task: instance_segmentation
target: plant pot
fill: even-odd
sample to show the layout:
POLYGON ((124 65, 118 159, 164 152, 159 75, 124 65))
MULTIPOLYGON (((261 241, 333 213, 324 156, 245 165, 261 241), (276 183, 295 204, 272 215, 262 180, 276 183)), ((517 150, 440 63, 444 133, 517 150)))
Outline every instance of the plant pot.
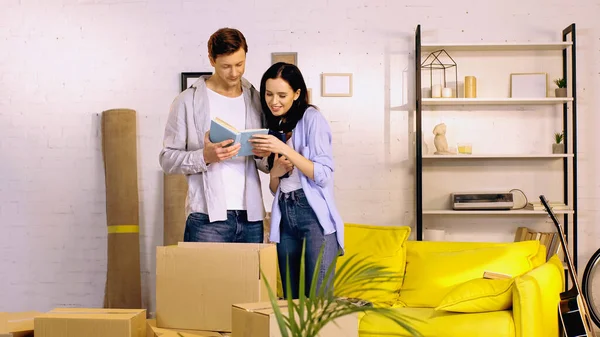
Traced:
POLYGON ((567 88, 556 88, 555 91, 555 96, 558 97, 567 97, 567 88))
POLYGON ((564 154, 564 144, 560 143, 562 144, 552 144, 552 153, 555 154, 564 154))

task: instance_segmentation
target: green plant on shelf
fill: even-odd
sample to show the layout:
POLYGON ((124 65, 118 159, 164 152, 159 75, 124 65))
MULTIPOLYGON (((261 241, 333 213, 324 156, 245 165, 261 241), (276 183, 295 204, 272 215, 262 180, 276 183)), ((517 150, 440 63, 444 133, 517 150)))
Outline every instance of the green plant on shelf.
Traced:
POLYGON ((566 88, 566 80, 563 78, 558 78, 560 79, 555 79, 554 82, 557 86, 559 88, 566 88))
POLYGON ((559 132, 561 133, 555 133, 554 135, 555 139, 555 143, 557 144, 561 144, 563 140, 564 135, 563 132, 559 132))

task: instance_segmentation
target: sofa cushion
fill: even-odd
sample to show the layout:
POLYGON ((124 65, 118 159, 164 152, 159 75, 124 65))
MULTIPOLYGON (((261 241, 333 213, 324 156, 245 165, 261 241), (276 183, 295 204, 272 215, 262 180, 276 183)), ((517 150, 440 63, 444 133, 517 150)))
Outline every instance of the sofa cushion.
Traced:
POLYGON ((337 262, 336 269, 338 270, 347 259, 351 256, 356 256, 355 261, 364 259, 367 261, 375 261, 380 265, 397 274, 399 278, 377 285, 381 290, 346 289, 343 293, 338 292, 336 286, 335 291, 337 296, 356 297, 364 299, 378 304, 390 306, 396 302, 398 297, 398 293, 401 287, 406 262, 405 257, 406 248, 404 244, 410 234, 411 230, 409 226, 382 226, 362 224, 348 224, 345 224, 345 255, 340 257, 337 262))
POLYGON ((557 255, 553 255, 548 262, 522 275, 515 278, 513 293, 513 315, 518 329, 517 336, 538 337, 559 337, 559 322, 557 311, 560 299, 560 293, 564 288, 564 270, 561 262, 557 255))
POLYGON ((505 310, 510 309, 512 305, 512 293, 514 278, 506 279, 487 279, 481 278, 472 280, 462 283, 454 288, 443 298, 441 302, 435 309, 445 311, 469 313, 505 310))
POLYGON ((464 282, 482 277, 485 271, 507 274, 513 277, 520 275, 532 269, 538 253, 540 245, 540 241, 525 241, 502 245, 447 252, 421 252, 417 249, 407 249, 407 265, 403 284, 398 300, 407 307, 436 307, 449 292, 456 286, 464 282))
MULTIPOLYGON (((447 337, 515 337, 515 328, 511 310, 480 313, 454 313, 442 311, 436 311, 432 308, 409 308, 405 307, 396 309, 409 325, 417 331, 424 337, 442 336, 447 337)), ((408 331, 389 319, 373 313, 368 313, 361 318, 359 326, 359 337, 404 336, 413 336, 408 331)))

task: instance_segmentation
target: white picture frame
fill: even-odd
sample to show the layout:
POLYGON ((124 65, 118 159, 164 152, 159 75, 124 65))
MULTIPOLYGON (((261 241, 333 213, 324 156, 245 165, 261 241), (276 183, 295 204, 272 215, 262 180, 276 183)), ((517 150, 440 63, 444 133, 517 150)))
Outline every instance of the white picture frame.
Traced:
POLYGON ((512 73, 510 76, 510 98, 544 98, 548 97, 548 77, 547 73, 512 73))
POLYGON ((321 97, 353 97, 353 73, 322 73, 321 78, 321 97))

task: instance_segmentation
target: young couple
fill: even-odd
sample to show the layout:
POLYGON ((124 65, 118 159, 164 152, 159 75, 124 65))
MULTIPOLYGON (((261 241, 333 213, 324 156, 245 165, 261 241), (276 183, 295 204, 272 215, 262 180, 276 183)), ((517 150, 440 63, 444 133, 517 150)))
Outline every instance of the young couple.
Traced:
POLYGON ((208 41, 208 55, 215 74, 202 77, 190 87, 178 95, 172 104, 165 130, 163 149, 160 154, 160 163, 166 174, 185 174, 189 183, 186 207, 187 219, 183 241, 202 242, 235 242, 258 243, 263 242, 263 221, 265 213, 258 169, 270 175, 269 187, 275 198, 272 206, 270 240, 276 242, 282 283, 286 285, 286 269, 289 262, 293 298, 298 298, 300 263, 303 241, 306 240, 306 285, 309 290, 319 253, 324 245, 323 261, 319 271, 317 286, 321 286, 326 273, 336 255, 343 251, 343 223, 333 199, 333 160, 330 128, 324 116, 313 106, 308 104, 307 88, 300 70, 294 65, 283 63, 274 64, 264 73, 260 85, 260 93, 243 77, 248 46, 242 33, 236 29, 224 28, 215 32, 208 41), (272 135, 256 135, 253 139, 254 156, 234 157, 240 149, 239 144, 231 146, 232 140, 212 144, 209 137, 210 120, 219 117, 239 129, 266 128, 285 135, 286 142, 272 135))

